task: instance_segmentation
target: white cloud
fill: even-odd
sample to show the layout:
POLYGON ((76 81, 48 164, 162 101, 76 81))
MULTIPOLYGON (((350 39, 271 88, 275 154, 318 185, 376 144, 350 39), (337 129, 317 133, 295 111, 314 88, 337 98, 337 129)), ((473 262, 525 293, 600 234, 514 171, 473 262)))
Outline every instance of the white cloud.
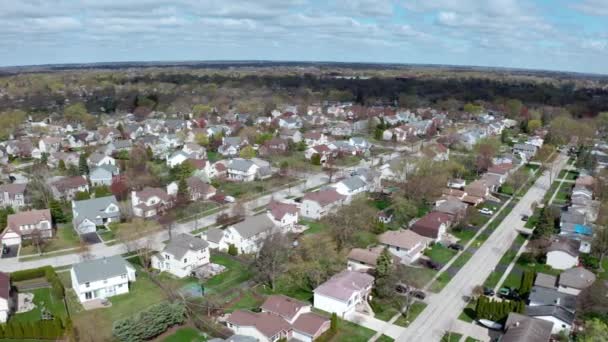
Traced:
POLYGON ((583 0, 579 3, 573 4, 572 7, 573 8, 588 15, 597 16, 608 16, 608 1, 604 0, 583 0))

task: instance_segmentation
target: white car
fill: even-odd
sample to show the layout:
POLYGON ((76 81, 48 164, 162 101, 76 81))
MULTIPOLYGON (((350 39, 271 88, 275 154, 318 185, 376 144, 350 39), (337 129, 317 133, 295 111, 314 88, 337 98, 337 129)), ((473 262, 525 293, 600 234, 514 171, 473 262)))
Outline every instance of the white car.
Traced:
POLYGON ((486 215, 493 215, 494 212, 491 210, 487 208, 483 208, 479 210, 480 213, 486 215))

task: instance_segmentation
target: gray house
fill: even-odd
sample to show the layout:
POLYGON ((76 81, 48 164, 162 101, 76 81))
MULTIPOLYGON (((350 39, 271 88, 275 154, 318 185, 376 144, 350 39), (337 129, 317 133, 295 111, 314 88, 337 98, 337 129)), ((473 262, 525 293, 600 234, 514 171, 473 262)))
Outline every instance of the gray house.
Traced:
POLYGON ((104 186, 102 185, 110 186, 112 183, 113 177, 119 174, 119 170, 116 166, 109 164, 105 164, 91 170, 89 177, 90 182, 94 186, 104 186))
POLYGON ((80 234, 92 233, 96 231, 96 227, 106 225, 112 222, 120 222, 120 210, 116 199, 113 195, 111 196, 103 197, 80 201, 72 201, 73 223, 74 229, 80 234))

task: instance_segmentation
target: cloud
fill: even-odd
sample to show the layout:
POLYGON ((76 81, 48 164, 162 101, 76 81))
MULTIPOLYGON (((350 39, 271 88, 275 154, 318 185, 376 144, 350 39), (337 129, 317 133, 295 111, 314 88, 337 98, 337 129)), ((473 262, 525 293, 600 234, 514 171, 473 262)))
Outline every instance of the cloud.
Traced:
POLYGON ((394 4, 392 0, 338 0, 336 3, 336 8, 343 13, 359 17, 388 17, 394 14, 394 4))
POLYGON ((608 2, 604 0, 582 0, 582 2, 571 5, 571 7, 585 14, 593 16, 608 16, 608 2))

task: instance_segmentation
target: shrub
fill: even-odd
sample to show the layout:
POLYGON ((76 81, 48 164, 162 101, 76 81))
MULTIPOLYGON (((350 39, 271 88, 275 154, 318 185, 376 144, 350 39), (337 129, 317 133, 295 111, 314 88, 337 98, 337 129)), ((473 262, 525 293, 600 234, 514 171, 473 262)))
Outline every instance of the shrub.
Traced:
POLYGON ((581 262, 585 267, 593 270, 597 270, 598 269, 600 265, 599 260, 597 257, 587 254, 581 254, 581 262))
POLYGON ((234 244, 230 244, 228 248, 228 254, 234 256, 238 255, 238 250, 234 244))
POLYGON ((185 306, 181 303, 161 303, 151 307, 145 311, 140 312, 134 316, 121 320, 115 321, 112 330, 115 337, 121 341, 141 341, 153 338, 163 333, 170 327, 177 324, 183 324, 185 317, 185 306))

